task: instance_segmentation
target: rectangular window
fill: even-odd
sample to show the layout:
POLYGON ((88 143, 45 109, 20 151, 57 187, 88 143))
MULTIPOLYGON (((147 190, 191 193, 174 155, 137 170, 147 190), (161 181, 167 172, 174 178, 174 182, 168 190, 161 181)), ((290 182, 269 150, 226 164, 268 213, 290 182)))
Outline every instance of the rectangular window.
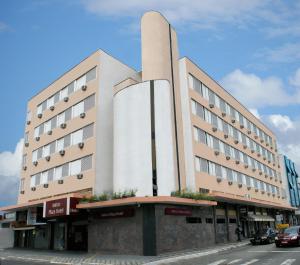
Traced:
POLYGON ((226 113, 226 104, 224 100, 220 98, 220 108, 223 113, 226 113))
POLYGON ((68 95, 72 94, 74 92, 74 88, 75 82, 74 81, 67 86, 68 91, 68 95))
POLYGON ((208 89, 209 91, 208 87, 206 87, 202 82, 202 89, 203 97, 207 100, 209 100, 209 94, 208 89))
POLYGON ((215 105, 215 96, 214 92, 209 89, 208 90, 209 103, 215 105))
POLYGON ((195 157, 195 169, 198 173, 199 172, 201 171, 200 164, 200 158, 199 157, 195 157))
POLYGON ((60 138, 62 139, 58 139, 56 142, 56 152, 58 152, 64 149, 64 138, 60 138))
POLYGON ((50 154, 56 153, 55 152, 56 144, 55 140, 54 142, 51 142, 50 145, 50 154))
MULTIPOLYGON (((39 135, 39 126, 35 128, 34 131, 34 138, 38 137, 39 135)), ((28 141, 28 136, 27 138, 27 143, 28 141)), ((27 135, 28 135, 28 134, 27 133, 27 135)))
POLYGON ((37 160, 37 152, 38 154, 37 150, 36 150, 32 152, 32 162, 38 161, 37 160))
POLYGON ((19 191, 24 191, 24 184, 25 180, 23 177, 20 181, 19 191))
POLYGON ((217 218, 217 222, 215 223, 220 224, 224 224, 225 222, 225 218, 217 218))
POLYGON ((237 223, 237 222, 236 218, 229 218, 229 223, 237 223))
POLYGON ((63 88, 60 92, 60 100, 62 100, 68 96, 68 88, 67 87, 63 88))
POLYGON ((32 115, 31 111, 29 109, 27 112, 26 118, 26 122, 31 121, 32 115))
POLYGON ((43 151, 43 147, 41 147, 37 149, 37 159, 43 158, 42 157, 43 151))
POLYGON ((197 103, 193 100, 191 100, 191 110, 194 115, 196 115, 196 105, 197 103))
POLYGON ((69 175, 69 163, 67 163, 63 165, 62 168, 62 177, 70 176, 69 175))
POLYGON ((50 131, 51 131, 51 120, 47 121, 44 123, 44 133, 46 133, 50 131))
POLYGON ((52 130, 57 127, 57 117, 56 116, 52 118, 51 121, 51 130, 52 130))
POLYGON ((41 173, 41 184, 47 184, 48 182, 48 171, 45 171, 41 173))
POLYGON ((48 171, 48 179, 49 183, 51 181, 53 181, 54 177, 54 168, 50 169, 48 171))
POLYGON ((84 112, 86 112, 95 106, 95 94, 94 94, 90 96, 84 100, 84 112))
POLYGON ((220 151, 220 147, 219 140, 217 138, 213 137, 213 149, 216 150, 220 151))
POLYGON ((75 145, 83 141, 83 130, 81 130, 83 129, 79 130, 71 134, 71 145, 75 145))
POLYGON ((213 218, 206 218, 206 223, 208 224, 212 224, 213 222, 213 218))
POLYGON ((232 169, 227 168, 226 170, 227 172, 227 180, 229 181, 233 181, 234 180, 233 177, 233 173, 232 169))
POLYGON ((204 120, 205 119, 204 114, 204 110, 203 106, 197 103, 196 104, 196 115, 204 120))
POLYGON ((58 166, 60 167, 56 167, 55 170, 54 176, 54 180, 58 180, 62 178, 62 166, 58 166))
POLYGON ((54 96, 53 96, 47 99, 47 109, 48 109, 53 106, 54 106, 54 96))
POLYGON ((91 169, 92 169, 92 155, 88 155, 90 156, 83 157, 81 160, 81 171, 85 171, 91 169))
POLYGON ((186 217, 186 222, 189 223, 202 223, 202 221, 200 217, 186 217))
POLYGON ((70 135, 66 135, 64 138, 64 148, 66 148, 70 146, 71 144, 71 135, 69 134, 70 135))
POLYGON ((213 148, 213 137, 211 135, 207 134, 206 135, 206 141, 207 145, 211 148, 213 148))
POLYGON ((84 101, 80 102, 72 107, 72 118, 78 117, 80 114, 84 112, 84 102, 82 102, 84 101))
POLYGON ((45 157, 50 155, 50 145, 49 144, 43 147, 43 157, 45 157))
POLYGON ((36 175, 32 175, 34 176, 31 176, 30 182, 30 186, 31 188, 36 186, 36 175))
POLYGON ((209 167, 209 174, 213 176, 216 176, 216 172, 215 163, 214 163, 210 161, 208 161, 209 167))
POLYGON ((40 185, 41 173, 37 173, 35 179, 35 183, 36 187, 38 185, 40 185))
POLYGON ((86 75, 83 75, 83 76, 76 80, 75 91, 79 90, 84 85, 86 85, 86 75))
POLYGON ((26 165, 27 161, 27 154, 24 154, 22 158, 22 166, 24 167, 26 165))
POLYGON ((88 83, 90 81, 95 79, 96 77, 96 67, 94 67, 94 68, 90 70, 90 71, 86 73, 86 83, 88 83))
POLYGON ((68 108, 65 112, 65 122, 69 121, 70 119, 71 121, 72 115, 72 108, 68 108))
POLYGON ((65 112, 61 112, 63 113, 58 114, 57 119, 57 125, 59 126, 64 123, 65 123, 65 112))
POLYGON ((58 91, 54 96, 54 104, 56 104, 60 99, 60 91, 58 91))
POLYGON ((69 165, 70 169, 70 174, 68 175, 73 176, 79 174, 81 171, 81 160, 77 160, 69 163, 71 164, 69 165))
POLYGON ((42 109, 42 104, 39 104, 37 107, 37 115, 40 114, 42 114, 43 110, 42 109))

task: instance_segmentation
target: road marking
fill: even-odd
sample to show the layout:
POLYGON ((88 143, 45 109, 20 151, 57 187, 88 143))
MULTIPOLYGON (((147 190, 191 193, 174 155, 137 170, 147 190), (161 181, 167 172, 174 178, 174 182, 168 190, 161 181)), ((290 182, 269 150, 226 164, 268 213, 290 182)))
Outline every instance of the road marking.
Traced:
POLYGON ((296 261, 296 259, 288 259, 286 260, 282 263, 279 265, 290 265, 296 261))
POLYGON ((252 260, 251 260, 245 263, 241 264, 242 265, 248 265, 254 263, 258 261, 258 259, 254 259, 252 260))
POLYGON ((296 251, 290 250, 286 250, 288 251, 282 250, 258 250, 256 251, 249 251, 247 252, 258 253, 299 253, 300 251, 300 250, 294 250, 296 251))
POLYGON ((209 264, 207 265, 218 265, 226 261, 226 259, 223 259, 209 264))
POLYGON ((237 259, 235 260, 234 260, 228 263, 228 265, 236 263, 242 260, 243 259, 237 259))

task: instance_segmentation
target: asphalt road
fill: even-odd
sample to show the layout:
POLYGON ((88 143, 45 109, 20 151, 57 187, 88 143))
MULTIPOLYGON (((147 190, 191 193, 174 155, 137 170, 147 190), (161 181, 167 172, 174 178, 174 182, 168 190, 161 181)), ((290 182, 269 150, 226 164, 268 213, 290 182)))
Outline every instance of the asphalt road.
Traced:
MULTIPOLYGON (((53 263, 42 262, 30 261, 25 261, 10 259, 3 259, 1 260, 0 258, 0 265, 46 265, 50 264, 53 265, 53 263)), ((55 265, 62 265, 64 264, 55 263, 55 265)))
POLYGON ((247 246, 219 253, 201 257, 187 260, 181 260, 177 262, 169 263, 165 263, 163 264, 182 265, 243 265, 300 265, 300 247, 294 247, 276 248, 275 244, 271 244, 267 245, 254 246, 248 245, 247 246))

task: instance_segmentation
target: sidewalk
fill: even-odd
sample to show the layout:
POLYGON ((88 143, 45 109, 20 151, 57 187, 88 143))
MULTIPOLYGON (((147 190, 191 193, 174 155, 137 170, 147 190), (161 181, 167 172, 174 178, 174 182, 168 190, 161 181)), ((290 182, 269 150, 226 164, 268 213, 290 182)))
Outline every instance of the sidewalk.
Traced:
POLYGON ((64 252, 54 251, 38 250, 16 249, 5 249, 0 251, 0 260, 3 259, 22 260, 46 262, 56 264, 65 264, 88 265, 138 265, 142 264, 149 265, 156 265, 169 263, 209 255, 239 247, 245 246, 249 244, 249 240, 242 241, 244 242, 225 244, 219 244, 209 248, 169 253, 157 256, 147 257, 143 256, 125 255, 108 255, 96 253, 76 252, 70 252, 66 251, 64 252))

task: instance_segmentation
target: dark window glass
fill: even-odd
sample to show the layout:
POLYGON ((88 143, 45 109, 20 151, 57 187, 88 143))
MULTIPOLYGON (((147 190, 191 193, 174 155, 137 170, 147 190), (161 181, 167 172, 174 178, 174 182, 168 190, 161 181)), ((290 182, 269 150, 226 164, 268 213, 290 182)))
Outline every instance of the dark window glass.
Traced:
POLYGON ((230 218, 229 221, 229 223, 236 223, 236 221, 237 223, 236 218, 230 218))
POLYGON ((225 223, 225 219, 223 218, 217 218, 217 224, 221 224, 225 223))
POLYGON ((202 223, 202 222, 201 218, 197 217, 186 217, 186 222, 189 223, 202 223))
POLYGON ((206 223, 212 224, 213 222, 213 218, 206 218, 206 223))

